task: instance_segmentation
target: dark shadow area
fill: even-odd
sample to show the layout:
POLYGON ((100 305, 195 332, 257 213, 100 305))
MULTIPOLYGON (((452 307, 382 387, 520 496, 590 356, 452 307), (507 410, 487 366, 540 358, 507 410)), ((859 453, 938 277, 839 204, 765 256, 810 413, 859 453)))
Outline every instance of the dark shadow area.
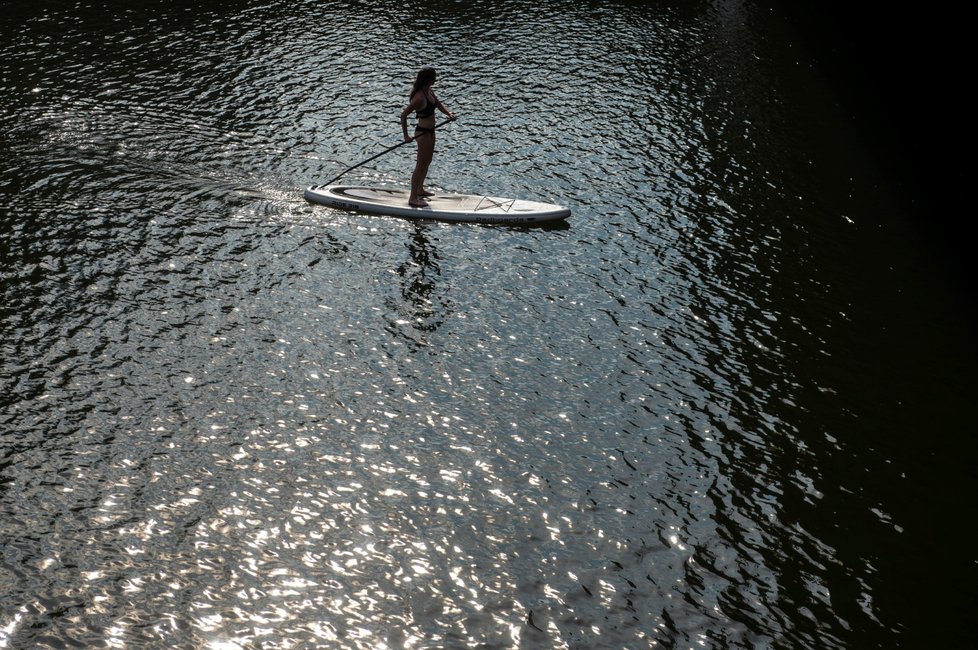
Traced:
POLYGON ((968 93, 970 78, 966 48, 971 39, 964 33, 972 24, 964 18, 964 7, 900 8, 894 5, 872 9, 853 3, 804 1, 781 2, 783 9, 840 98, 841 103, 902 200, 910 207, 921 237, 945 266, 973 323, 978 315, 975 286, 967 267, 971 244, 966 156, 971 145, 972 123, 968 93))

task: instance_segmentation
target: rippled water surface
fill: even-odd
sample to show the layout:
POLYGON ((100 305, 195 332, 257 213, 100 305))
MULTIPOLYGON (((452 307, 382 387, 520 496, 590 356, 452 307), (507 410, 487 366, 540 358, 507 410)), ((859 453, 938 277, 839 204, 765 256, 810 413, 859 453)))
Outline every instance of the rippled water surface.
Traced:
MULTIPOLYGON (((176 0, 138 9, 123 3, 2 2, 0 35, 0 647, 407 648, 884 647, 973 642, 976 555, 965 532, 974 509, 973 348, 954 296, 830 91, 777 11, 755 2, 239 2, 199 4, 176 0), (529 229, 415 222, 343 212, 304 202, 302 190, 399 141, 398 112, 419 66, 437 66, 439 96, 461 119, 439 131, 432 187, 558 202, 574 212, 562 227, 529 229)), ((346 175, 345 180, 406 185, 414 154, 408 145, 346 175)))

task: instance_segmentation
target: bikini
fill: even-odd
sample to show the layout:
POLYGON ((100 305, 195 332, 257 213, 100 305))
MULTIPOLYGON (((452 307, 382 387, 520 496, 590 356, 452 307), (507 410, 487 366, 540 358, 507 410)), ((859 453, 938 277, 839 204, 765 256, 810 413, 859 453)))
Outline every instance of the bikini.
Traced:
MULTIPOLYGON (((436 111, 437 103, 432 102, 427 94, 425 94, 426 105, 424 109, 419 109, 417 112, 417 118, 423 118, 432 117, 436 111)), ((434 133, 435 128, 431 127, 416 126, 415 133, 416 136, 430 133, 434 133)))

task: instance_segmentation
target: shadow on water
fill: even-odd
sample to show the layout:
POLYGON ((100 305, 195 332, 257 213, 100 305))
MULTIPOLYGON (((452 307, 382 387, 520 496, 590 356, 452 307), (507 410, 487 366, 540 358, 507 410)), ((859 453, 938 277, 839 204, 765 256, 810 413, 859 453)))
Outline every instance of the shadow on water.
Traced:
POLYGON ((397 304, 391 299, 388 308, 398 316, 388 325, 389 331, 408 340, 415 351, 427 346, 427 336, 437 330, 454 311, 446 292, 438 286, 441 274, 437 250, 432 246, 426 231, 429 226, 424 223, 413 223, 407 247, 408 259, 401 263, 394 272, 400 281, 400 300, 397 304))
MULTIPOLYGON (((444 284, 437 247, 430 237, 431 230, 447 227, 437 222, 411 221, 410 235, 407 245, 408 258, 396 267, 394 273, 399 279, 400 286, 399 301, 389 297, 388 309, 397 316, 389 321, 388 329, 391 333, 407 339, 415 350, 428 346, 428 336, 438 330, 452 315, 456 308, 449 299, 452 292, 439 283, 444 284)), ((451 228, 474 228, 501 229, 513 232, 567 231, 572 227, 565 222, 512 226, 502 224, 471 224, 447 226, 451 228)), ((378 219, 374 215, 363 219, 378 219)))

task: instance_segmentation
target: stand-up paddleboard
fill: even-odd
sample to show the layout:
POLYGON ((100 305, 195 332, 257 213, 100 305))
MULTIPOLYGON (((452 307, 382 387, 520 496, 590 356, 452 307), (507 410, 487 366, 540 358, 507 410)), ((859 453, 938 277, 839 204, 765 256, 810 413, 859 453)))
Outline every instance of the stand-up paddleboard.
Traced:
POLYGON ((395 188, 330 185, 326 186, 313 186, 306 189, 304 195, 307 200, 343 209, 410 218, 460 222, 531 224, 563 220, 570 216, 570 209, 558 205, 524 200, 464 194, 440 193, 427 198, 428 207, 413 207, 408 204, 409 190, 395 188))

